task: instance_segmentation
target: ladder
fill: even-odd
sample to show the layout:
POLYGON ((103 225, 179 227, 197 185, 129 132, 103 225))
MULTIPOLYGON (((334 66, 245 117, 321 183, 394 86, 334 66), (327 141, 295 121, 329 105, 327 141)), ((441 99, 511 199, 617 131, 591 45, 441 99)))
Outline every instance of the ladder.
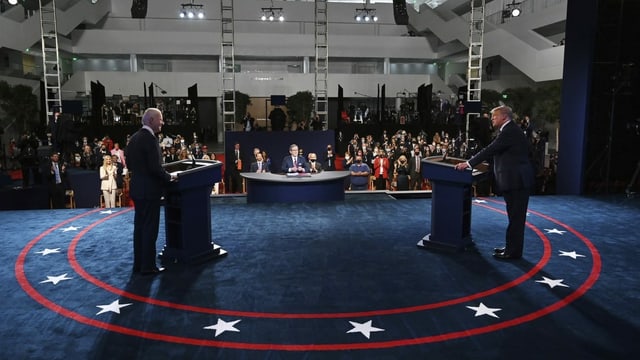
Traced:
POLYGON ((467 81, 466 108, 472 109, 472 111, 465 111, 466 115, 466 125, 465 142, 469 142, 469 127, 470 117, 480 115, 481 103, 482 67, 483 59, 483 42, 484 28, 485 6, 485 0, 470 0, 470 17, 469 21, 470 31, 468 54, 467 81))
POLYGON ((234 130, 236 122, 235 79, 234 31, 234 15, 233 0, 221 0, 221 43, 220 70, 222 77, 222 90, 221 94, 222 102, 223 127, 225 132, 234 130))
POLYGON ((327 84, 328 72, 328 43, 327 39, 328 33, 328 27, 327 0, 315 0, 315 85, 314 90, 315 96, 315 107, 314 105, 315 114, 323 124, 323 128, 325 131, 328 127, 328 88, 327 84))
POLYGON ((55 0, 39 0, 40 12, 41 41, 42 53, 43 75, 45 90, 45 102, 47 118, 47 125, 55 112, 62 112, 61 85, 61 65, 59 59, 59 51, 57 31, 56 9, 55 0))

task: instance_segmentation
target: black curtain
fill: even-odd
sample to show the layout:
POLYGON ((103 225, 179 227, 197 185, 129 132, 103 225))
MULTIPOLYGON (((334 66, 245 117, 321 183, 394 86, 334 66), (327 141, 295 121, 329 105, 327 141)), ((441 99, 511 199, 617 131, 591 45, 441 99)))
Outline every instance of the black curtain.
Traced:
POLYGON ((106 103, 105 87, 98 81, 94 82, 92 81, 90 85, 91 89, 91 93, 92 109, 93 120, 91 123, 93 128, 99 128, 102 123, 102 108, 106 103))
POLYGON ((337 120, 338 128, 342 123, 342 112, 344 109, 344 100, 343 89, 341 85, 338 85, 338 97, 337 116, 337 120))

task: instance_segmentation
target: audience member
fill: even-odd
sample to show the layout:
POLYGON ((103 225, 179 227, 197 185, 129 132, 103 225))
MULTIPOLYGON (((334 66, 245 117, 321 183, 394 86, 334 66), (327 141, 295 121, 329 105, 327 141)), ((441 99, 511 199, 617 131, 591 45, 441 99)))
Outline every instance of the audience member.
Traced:
POLYGON ((234 143, 234 151, 226 155, 226 169, 225 171, 228 183, 229 183, 229 189, 231 193, 242 192, 242 178, 240 174, 243 170, 243 155, 242 155, 239 142, 234 143))
POLYGON ((255 155, 256 161, 251 163, 250 172, 261 173, 263 173, 270 172, 269 165, 264 161, 263 156, 261 152, 257 152, 255 155))
POLYGON ((405 190, 409 190, 409 172, 410 174, 408 162, 406 156, 403 154, 399 156, 395 166, 395 172, 394 174, 396 185, 397 190, 401 191, 405 190))
POLYGON ((367 190, 370 173, 370 167, 362 161, 362 156, 358 155, 355 158, 355 163, 349 167, 350 174, 351 190, 367 190))
POLYGON ((414 145, 414 152, 411 158, 409 166, 409 171, 410 176, 409 189, 412 190, 421 190, 422 182, 421 166, 421 162, 422 158, 420 154, 420 149, 418 145, 414 145))
POLYGON ((65 208, 65 193, 66 165, 59 163, 59 154, 55 152, 50 155, 49 174, 48 172, 47 181, 50 185, 49 190, 49 194, 52 208, 57 209, 61 209, 65 208))
POLYGON ((103 158, 103 163, 99 170, 101 183, 100 186, 104 200, 105 208, 112 208, 116 206, 116 195, 118 187, 116 178, 117 176, 117 166, 113 163, 111 155, 105 155, 103 158))
POLYGON ((387 157, 384 149, 378 149, 378 156, 374 159, 373 164, 373 175, 375 178, 375 182, 374 180, 376 190, 386 190, 387 186, 387 182, 389 178, 389 160, 387 157))
POLYGON ((327 145, 327 149, 325 155, 324 161, 325 167, 327 171, 334 171, 335 169, 335 154, 331 145, 327 145))
POLYGON ((312 173, 319 173, 323 171, 321 163, 317 161, 317 157, 316 153, 311 152, 308 154, 309 168, 309 172, 312 173))

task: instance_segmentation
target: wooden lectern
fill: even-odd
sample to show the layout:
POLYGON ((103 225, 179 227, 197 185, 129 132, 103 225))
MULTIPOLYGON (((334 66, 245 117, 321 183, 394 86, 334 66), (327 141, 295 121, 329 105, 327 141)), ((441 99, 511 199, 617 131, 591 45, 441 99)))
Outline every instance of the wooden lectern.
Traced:
POLYGON ((474 245, 470 234, 471 214, 472 183, 483 178, 488 169, 486 164, 479 165, 477 169, 461 171, 455 170, 455 164, 466 161, 462 159, 437 157, 424 158, 421 163, 422 176, 430 180, 432 188, 431 223, 431 232, 418 242, 418 247, 458 250, 463 250, 474 245))
POLYGON ((211 229, 211 211, 210 196, 214 184, 222 179, 222 163, 214 160, 183 160, 163 165, 167 171, 178 176, 178 181, 170 183, 165 195, 165 220, 166 244, 159 256, 163 263, 193 263, 200 262, 226 255, 227 252, 212 242, 211 229))

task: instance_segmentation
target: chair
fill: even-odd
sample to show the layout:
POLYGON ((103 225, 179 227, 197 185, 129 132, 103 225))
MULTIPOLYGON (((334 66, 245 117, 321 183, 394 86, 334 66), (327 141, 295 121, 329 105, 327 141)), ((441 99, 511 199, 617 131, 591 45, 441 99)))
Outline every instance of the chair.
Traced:
POLYGON ((65 200, 66 208, 73 209, 77 208, 76 207, 75 199, 74 194, 75 196, 74 190, 70 189, 66 189, 68 190, 65 190, 65 200))

